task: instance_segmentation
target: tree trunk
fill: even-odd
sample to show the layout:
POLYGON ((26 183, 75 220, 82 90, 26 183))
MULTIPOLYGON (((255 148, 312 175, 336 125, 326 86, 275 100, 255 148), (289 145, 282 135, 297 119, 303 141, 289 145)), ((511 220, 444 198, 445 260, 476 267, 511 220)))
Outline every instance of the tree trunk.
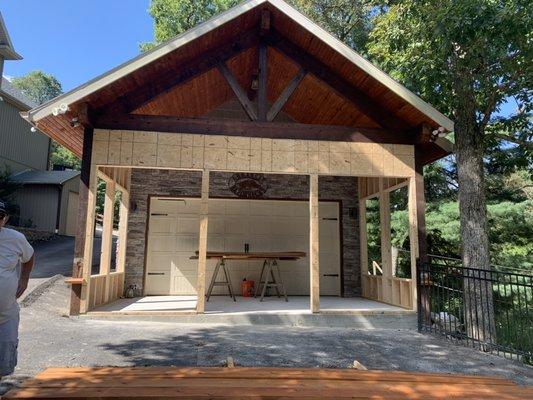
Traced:
POLYGON ((473 85, 468 79, 466 74, 460 74, 455 84, 457 103, 455 130, 457 163, 459 187, 459 201, 462 255, 463 266, 467 268, 478 269, 483 271, 466 269, 463 276, 465 324, 468 335, 475 340, 480 347, 486 350, 490 350, 488 343, 496 342, 492 288, 492 283, 486 279, 491 279, 490 252, 487 225, 483 161, 484 147, 484 136, 476 121, 475 102, 473 95, 473 85))

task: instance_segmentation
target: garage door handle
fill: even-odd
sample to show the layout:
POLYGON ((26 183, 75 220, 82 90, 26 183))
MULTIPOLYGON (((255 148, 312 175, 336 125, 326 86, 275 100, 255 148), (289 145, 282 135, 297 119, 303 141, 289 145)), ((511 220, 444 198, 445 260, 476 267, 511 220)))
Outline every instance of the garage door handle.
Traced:
POLYGON ((147 275, 165 275, 165 273, 161 272, 148 272, 147 275))
POLYGON ((154 216, 168 216, 168 214, 164 213, 152 213, 149 215, 154 216))
POLYGON ((340 275, 338 274, 323 274, 323 276, 328 277, 337 277, 340 275))
POLYGON ((322 218, 322 220, 336 221, 339 219, 337 218, 322 218))

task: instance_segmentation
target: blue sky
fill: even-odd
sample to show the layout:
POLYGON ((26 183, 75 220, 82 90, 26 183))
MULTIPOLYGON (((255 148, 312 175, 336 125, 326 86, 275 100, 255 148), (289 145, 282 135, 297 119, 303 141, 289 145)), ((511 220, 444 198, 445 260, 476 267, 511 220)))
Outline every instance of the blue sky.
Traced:
POLYGON ((153 37, 153 22, 148 12, 149 0, 0 0, 0 8, 16 51, 25 58, 20 61, 5 61, 4 75, 19 76, 36 69, 52 74, 61 82, 64 90, 69 90, 139 54, 139 44, 146 41, 151 41, 153 37))
MULTIPOLYGON (((68 91, 85 82, 138 55, 140 43, 153 40, 153 22, 148 12, 150 0, 0 0, 0 8, 16 51, 25 58, 20 61, 6 61, 3 75, 14 76, 23 75, 33 70, 40 70, 53 75, 62 83, 63 90, 68 91)), ((503 105, 499 115, 507 115, 513 112, 517 105, 513 100, 503 105)))

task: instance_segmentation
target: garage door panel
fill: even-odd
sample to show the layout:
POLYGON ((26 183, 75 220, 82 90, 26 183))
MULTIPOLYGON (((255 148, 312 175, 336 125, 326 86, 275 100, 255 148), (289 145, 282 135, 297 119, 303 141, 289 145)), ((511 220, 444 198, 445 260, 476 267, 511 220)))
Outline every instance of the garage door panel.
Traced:
POLYGON ((187 198, 176 201, 177 205, 177 213, 180 215, 198 215, 200 211, 200 199, 196 198, 187 198))
POLYGON ((180 236, 176 236, 176 243, 175 250, 180 251, 189 251, 192 256, 194 252, 198 250, 198 244, 199 240, 197 235, 178 235, 180 236))
POLYGON ((250 215, 253 216, 259 216, 270 217, 273 215, 272 212, 272 203, 267 201, 252 201, 250 204, 250 215))
POLYGON ((170 273, 165 273, 155 272, 149 271, 146 277, 146 292, 150 294, 157 295, 162 295, 170 293, 170 284, 171 282, 170 273))
POLYGON ((223 218, 216 216, 218 217, 211 217, 211 215, 209 215, 208 224, 208 233, 211 234, 223 234, 225 231, 225 221, 223 218))
POLYGON ((209 203, 209 215, 225 215, 226 211, 226 201, 224 200, 210 200, 209 203))
POLYGON ((159 199, 156 201, 151 201, 150 206, 150 213, 157 213, 178 214, 178 206, 179 202, 175 200, 169 200, 159 199))
POLYGON ((224 235, 218 235, 214 236, 209 236, 208 239, 208 251, 224 251, 225 247, 225 244, 224 235))
POLYGON ((228 234, 244 234, 248 232, 248 225, 249 223, 247 219, 231 218, 225 218, 224 222, 225 224, 225 233, 228 234))
POLYGON ((148 245, 153 252, 171 252, 175 251, 176 247, 176 236, 172 235, 166 235, 156 234, 152 235, 151 233, 148 243, 148 245))
MULTIPOLYGON (((308 202, 263 200, 231 200, 211 199, 210 204, 210 216, 208 226, 208 251, 230 251, 243 252, 245 243, 250 244, 250 251, 303 251, 309 254, 309 215, 308 202)), ((175 202, 175 209, 181 212, 169 215, 154 224, 158 227, 154 231, 151 217, 148 243, 147 272, 171 272, 166 289, 160 284, 161 278, 153 277, 149 286, 147 282, 147 294, 161 294, 161 290, 168 290, 167 294, 196 294, 196 285, 198 261, 189 259, 198 248, 199 211, 200 199, 187 199, 187 203, 175 202)), ((322 218, 338 218, 338 203, 333 202, 325 203, 321 202, 320 229, 320 274, 340 274, 339 220, 322 220, 322 218)), ((309 257, 294 261, 279 261, 285 285, 289 295, 309 295, 309 257)), ((250 260, 248 261, 228 261, 228 268, 235 291, 239 292, 242 279, 258 281, 263 261, 250 260)), ((332 277, 322 283, 324 277, 321 277, 321 295, 328 294, 338 295, 340 288, 340 277, 332 277)), ((207 260, 206 282, 208 286, 216 264, 216 260, 207 260)), ((214 293, 226 294, 225 288, 215 288, 214 293)), ((155 209, 169 210, 170 201, 164 206, 155 209)))
POLYGON ((157 216, 151 215, 149 229, 151 233, 174 233, 176 229, 176 223, 174 219, 167 216, 157 216))
POLYGON ((249 215, 250 207, 249 201, 237 200, 227 200, 226 203, 226 215, 249 215))

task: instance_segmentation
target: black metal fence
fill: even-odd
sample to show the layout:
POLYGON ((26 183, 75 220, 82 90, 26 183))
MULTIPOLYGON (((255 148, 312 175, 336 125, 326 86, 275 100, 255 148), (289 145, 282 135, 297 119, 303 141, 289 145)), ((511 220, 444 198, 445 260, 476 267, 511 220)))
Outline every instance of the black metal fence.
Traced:
POLYGON ((519 359, 529 364, 533 364, 533 275, 523 273, 467 268, 433 259, 430 263, 418 263, 417 268, 419 323, 419 330, 439 335, 461 344, 499 354, 506 357, 519 359))

